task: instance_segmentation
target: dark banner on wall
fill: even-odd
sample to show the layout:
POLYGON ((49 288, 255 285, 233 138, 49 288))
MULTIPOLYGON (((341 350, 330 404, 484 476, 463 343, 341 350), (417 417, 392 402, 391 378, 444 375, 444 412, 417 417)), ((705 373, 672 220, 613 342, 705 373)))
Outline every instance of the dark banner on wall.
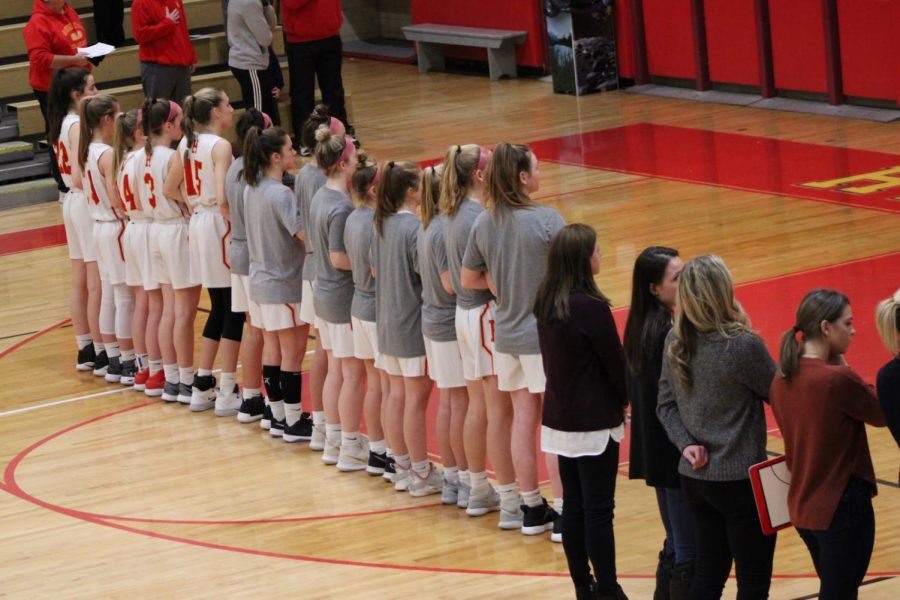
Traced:
POLYGON ((550 47, 551 66, 554 92, 577 95, 615 89, 619 86, 616 64, 616 43, 612 0, 545 0, 544 8, 546 16, 550 47))

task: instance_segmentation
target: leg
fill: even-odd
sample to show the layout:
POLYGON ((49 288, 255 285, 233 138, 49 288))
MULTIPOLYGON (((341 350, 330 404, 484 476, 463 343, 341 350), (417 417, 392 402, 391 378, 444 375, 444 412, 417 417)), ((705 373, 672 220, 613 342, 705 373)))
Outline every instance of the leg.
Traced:
POLYGON ((325 381, 328 371, 328 362, 326 350, 322 346, 319 338, 310 371, 310 395, 313 407, 313 411, 324 411, 324 404, 323 397, 325 381))
POLYGON ((538 480, 536 456, 537 450, 535 441, 540 421, 541 409, 540 397, 529 392, 526 387, 510 392, 513 408, 513 417, 511 441, 511 448, 516 477, 520 489, 524 492, 538 490, 538 480))
POLYGON ((716 483, 697 480, 681 475, 682 488, 685 493, 696 523, 697 550, 698 554, 691 589, 690 598, 694 600, 721 599, 724 586, 731 569, 732 559, 731 550, 729 545, 725 519, 713 503, 717 497, 716 483))
POLYGON ((465 470, 469 469, 465 451, 465 446, 464 429, 468 405, 468 396, 465 387, 459 387, 450 389, 450 437, 449 442, 456 463, 459 468, 465 470))
POLYGON ((436 434, 438 447, 442 463, 445 468, 450 467, 456 467, 457 463, 453 451, 451 444, 451 420, 452 414, 450 393, 451 389, 439 389, 439 404, 436 422, 436 434))
POLYGON ((175 310, 175 293, 169 284, 161 284, 158 299, 161 300, 161 308, 159 322, 158 336, 157 336, 162 360, 165 365, 177 364, 177 354, 175 349, 174 338, 175 310))
POLYGON ((315 60, 310 51, 310 42, 301 42, 295 43, 285 42, 285 47, 288 60, 289 76, 289 92, 291 100, 292 129, 296 144, 300 144, 302 126, 313 110, 315 103, 315 60))
POLYGON ((364 402, 364 411, 367 431, 371 441, 383 441, 385 437, 381 419, 382 401, 381 371, 375 368, 374 364, 374 360, 363 360, 366 374, 366 388, 364 402))
POLYGON ((463 444, 467 463, 470 471, 479 473, 485 471, 486 467, 487 429, 488 423, 484 389, 481 381, 467 381, 468 401, 463 428, 463 444))
POLYGON ((230 293, 226 288, 218 288, 214 289, 207 289, 211 307, 202 333, 198 366, 198 373, 206 374, 207 370, 211 374, 221 338, 225 316, 223 290, 230 293))
POLYGON ((665 497, 669 522, 671 531, 667 531, 673 541, 673 549, 675 556, 675 566, 695 560, 697 554, 695 533, 696 525, 683 490, 679 489, 665 489, 665 497))
POLYGON ((315 67, 316 76, 322 95, 323 103, 329 106, 330 114, 344 123, 346 127, 350 127, 345 106, 345 95, 342 80, 342 44, 340 36, 333 37, 313 42, 316 46, 315 67))
POLYGON ((88 292, 86 263, 80 259, 71 259, 71 265, 72 281, 70 299, 70 316, 72 320, 74 334, 79 335, 90 334, 90 329, 87 315, 88 299, 88 292))
POLYGON ((243 384, 245 388, 257 389, 262 389, 262 368, 263 336, 262 331, 251 323, 250 323, 246 333, 242 340, 241 350, 242 376, 243 384))
POLYGON ((173 338, 178 359, 179 368, 185 369, 189 368, 193 369, 194 339, 194 325, 201 288, 198 286, 174 290, 175 302, 175 316, 173 332, 173 338))
POLYGON ((324 383, 322 396, 326 420, 327 425, 340 426, 339 398, 343 380, 342 381, 341 360, 335 357, 332 350, 326 350, 327 364, 327 372, 324 383))
POLYGON ((442 45, 416 41, 418 64, 418 71, 423 74, 433 70, 442 72, 445 68, 444 54, 442 45))
POLYGON ((400 376, 389 375, 389 398, 386 409, 387 417, 384 421, 386 431, 388 435, 388 440, 396 456, 408 455, 408 449, 404 429, 404 416, 405 394, 404 378, 400 376))
POLYGON ((586 544, 583 500, 584 496, 581 485, 578 459, 559 456, 559 468, 563 485, 563 489, 565 508, 563 515, 563 545, 571 577, 576 588, 583 588, 591 585, 593 578, 591 574, 586 544))
POLYGON ((98 265, 96 261, 85 262, 85 269, 88 295, 87 300, 87 315, 88 323, 92 338, 97 343, 102 342, 100 330, 99 320, 102 290, 102 283, 100 277, 98 265))
POLYGON ((123 283, 113 285, 115 309, 115 325, 116 337, 120 345, 122 351, 133 352, 132 326, 132 322, 134 311, 134 291, 128 286, 123 283))
POLYGON ((360 430, 361 417, 363 402, 366 369, 362 360, 355 358, 340 358, 340 362, 342 377, 342 383, 338 402, 341 428, 343 432, 351 434, 360 430))
POLYGON ((145 340, 147 353, 150 360, 159 360, 162 358, 159 338, 160 322, 163 310, 163 299, 161 291, 159 289, 146 291, 148 303, 145 340))
POLYGON ((738 589, 737 600, 748 600, 768 597, 773 567, 773 559, 777 536, 764 534, 760 527, 752 489, 748 480, 720 483, 723 495, 717 503, 720 512, 724 515, 731 553, 734 559, 738 589))
POLYGON ((426 416, 428 402, 432 387, 432 381, 426 376, 420 377, 403 377, 403 383, 404 387, 403 436, 409 451, 410 457, 413 463, 428 462, 426 416))
POLYGON ((172 90, 173 90, 171 99, 182 105, 185 98, 192 93, 191 86, 191 74, 190 67, 177 66, 179 67, 173 67, 172 79, 173 77, 172 90))
MULTIPOLYGON (((619 444, 610 439, 605 452, 599 456, 581 457, 577 460, 582 491, 582 501, 584 508, 584 520, 585 542, 592 565, 597 584, 597 592, 599 596, 614 595, 617 589, 615 541, 613 524, 614 512, 614 498, 618 466, 619 444)), ((569 510, 567 505, 564 514, 569 510)))
POLYGON ((487 417, 487 451, 499 485, 515 484, 516 478, 511 447, 511 437, 513 417, 513 408, 510 393, 498 391, 496 375, 483 378, 485 394, 487 417))
POLYGON ((146 335, 146 331, 148 315, 148 296, 141 286, 132 286, 132 293, 135 299, 131 328, 135 352, 139 355, 147 354, 146 335))

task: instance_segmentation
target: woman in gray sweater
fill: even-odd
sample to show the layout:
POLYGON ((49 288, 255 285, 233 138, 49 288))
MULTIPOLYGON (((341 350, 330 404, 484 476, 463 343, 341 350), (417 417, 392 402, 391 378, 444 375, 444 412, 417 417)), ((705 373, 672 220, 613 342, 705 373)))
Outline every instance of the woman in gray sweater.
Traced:
POLYGON ((767 598, 769 589, 776 537, 762 534, 748 475, 748 467, 766 459, 766 428, 763 402, 768 400, 768 392, 776 368, 761 339, 750 328, 749 320, 735 297, 730 273, 719 256, 701 256, 688 262, 681 274, 678 293, 679 312, 673 329, 668 336, 659 387, 657 414, 668 435, 683 456, 679 468, 682 486, 696 520, 697 561, 690 597, 697 600, 720 598, 733 562, 736 566, 738 600, 767 598))

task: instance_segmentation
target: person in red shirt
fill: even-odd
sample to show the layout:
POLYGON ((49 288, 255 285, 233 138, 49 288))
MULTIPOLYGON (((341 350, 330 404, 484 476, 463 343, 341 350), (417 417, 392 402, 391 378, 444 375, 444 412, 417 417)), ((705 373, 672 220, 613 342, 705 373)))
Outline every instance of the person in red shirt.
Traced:
MULTIPOLYGON (((355 133, 347 117, 341 72, 342 60, 342 42, 339 34, 343 21, 340 0, 281 0, 281 11, 289 70, 292 121, 295 143, 300 143, 302 127, 315 107, 315 92, 316 78, 322 94, 322 103, 328 106, 330 114, 343 122, 347 132, 355 141, 355 133)), ((308 155, 312 149, 301 149, 301 154, 308 155)))
POLYGON ((827 600, 854 600, 868 567, 874 543, 875 526, 872 497, 877 493, 875 475, 867 440, 865 424, 884 427, 885 421, 873 388, 848 367, 844 357, 854 333, 852 312, 848 298, 835 290, 817 289, 806 294, 797 311, 795 326, 782 337, 780 376, 774 378, 770 391, 770 401, 784 440, 786 462, 792 476, 787 501, 791 520, 809 550, 820 581, 819 599, 827 600), (803 342, 796 340, 799 332, 803 342))
POLYGON ((196 55, 190 40, 182 0, 135 0, 132 4, 132 29, 133 35, 139 46, 139 59, 141 63, 141 77, 144 94, 149 98, 160 98, 171 99, 180 105, 191 92, 190 78, 197 60, 196 55))
MULTIPOLYGON (((73 66, 92 68, 91 64, 87 58, 77 53, 78 48, 87 47, 87 36, 83 25, 77 13, 63 0, 34 0, 33 13, 23 31, 23 35, 29 59, 29 81, 39 105, 47 129, 47 96, 53 70, 73 66)), ((51 148, 49 162, 51 173, 56 181, 61 194, 68 191, 60 176, 56 160, 51 148)))

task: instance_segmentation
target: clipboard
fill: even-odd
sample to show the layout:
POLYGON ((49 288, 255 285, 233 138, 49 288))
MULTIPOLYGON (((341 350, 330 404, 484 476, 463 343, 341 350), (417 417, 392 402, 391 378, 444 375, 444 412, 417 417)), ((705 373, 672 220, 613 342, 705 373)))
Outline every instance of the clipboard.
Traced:
POLYGON ((788 494, 791 478, 784 455, 753 465, 749 469, 749 475, 760 522, 763 533, 767 535, 774 535, 777 531, 791 526, 788 505, 788 494))

